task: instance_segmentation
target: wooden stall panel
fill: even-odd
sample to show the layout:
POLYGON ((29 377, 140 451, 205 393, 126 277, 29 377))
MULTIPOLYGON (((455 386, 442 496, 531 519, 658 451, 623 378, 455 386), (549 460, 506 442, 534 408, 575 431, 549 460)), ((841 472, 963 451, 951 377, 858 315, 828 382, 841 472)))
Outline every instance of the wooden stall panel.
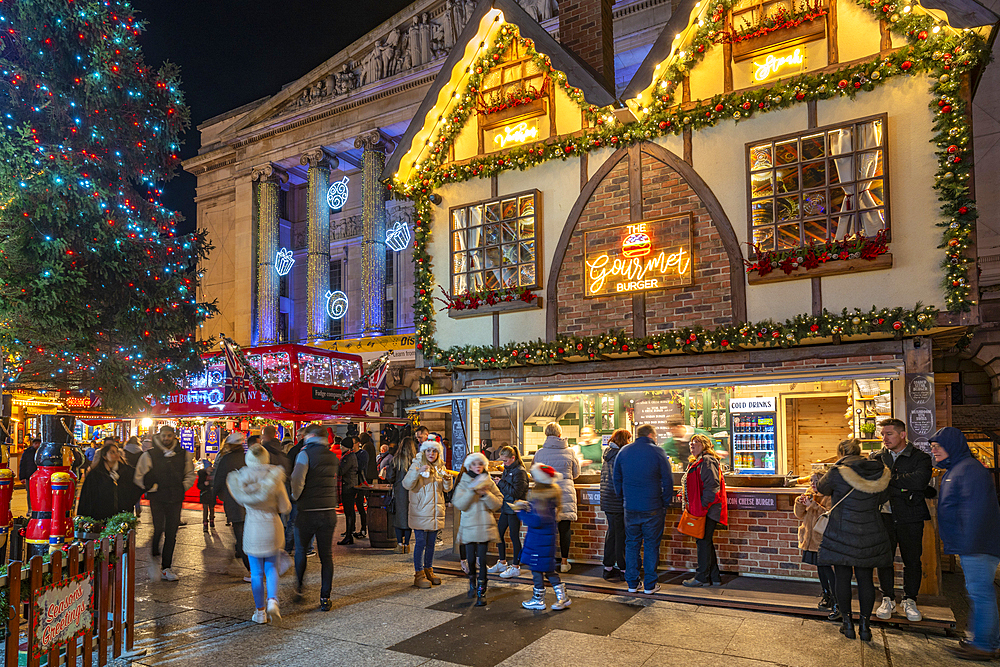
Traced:
POLYGON ((846 396, 819 396, 787 399, 791 409, 787 412, 794 417, 794 423, 790 424, 790 451, 790 460, 794 456, 795 473, 801 476, 810 474, 812 463, 835 455, 837 446, 851 432, 851 422, 844 416, 848 407, 846 396))

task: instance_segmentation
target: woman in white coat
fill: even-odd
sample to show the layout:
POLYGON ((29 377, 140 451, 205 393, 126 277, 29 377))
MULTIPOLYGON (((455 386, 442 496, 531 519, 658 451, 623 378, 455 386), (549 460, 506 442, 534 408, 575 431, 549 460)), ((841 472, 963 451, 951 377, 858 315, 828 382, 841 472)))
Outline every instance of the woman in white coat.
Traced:
POLYGON ((434 574, 432 567, 437 533, 445 527, 445 493, 453 488, 453 477, 446 468, 441 444, 429 439, 421 445, 419 454, 413 461, 402 483, 408 491, 408 525, 414 530, 415 542, 413 553, 415 576, 413 585, 418 588, 429 588, 433 585, 441 585, 441 579, 434 574))
POLYGON ((561 505, 557 518, 561 557, 560 572, 567 572, 571 569, 568 561, 571 533, 571 522, 577 520, 577 503, 574 480, 581 474, 581 465, 573 449, 569 448, 567 441, 563 439, 560 424, 551 421, 545 428, 546 439, 542 447, 534 455, 533 464, 548 465, 563 476, 557 483, 561 491, 561 505))
POLYGON ((277 596, 279 577, 279 552, 284 548, 284 530, 279 515, 291 511, 291 504, 285 485, 285 473, 283 467, 269 464, 271 454, 258 443, 251 446, 246 455, 246 467, 229 473, 226 482, 232 498, 246 509, 243 539, 243 550, 249 558, 251 574, 251 586, 256 610, 251 620, 261 624, 281 619, 277 596), (265 604, 265 585, 266 589, 266 609, 265 604))

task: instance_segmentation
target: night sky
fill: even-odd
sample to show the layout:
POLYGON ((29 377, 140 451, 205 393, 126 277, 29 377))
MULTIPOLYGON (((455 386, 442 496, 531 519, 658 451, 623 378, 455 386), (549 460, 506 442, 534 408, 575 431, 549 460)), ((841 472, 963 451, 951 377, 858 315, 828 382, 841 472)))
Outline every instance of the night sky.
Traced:
MULTIPOLYGON (((146 24, 146 32, 139 38, 148 65, 157 66, 168 60, 180 66, 184 93, 191 112, 191 127, 185 138, 181 153, 184 159, 197 155, 199 143, 197 125, 207 119, 257 99, 277 93, 282 86, 298 79, 409 4, 409 0, 284 0, 278 3, 253 0, 133 0, 133 6, 146 24)), ((182 233, 192 230, 196 222, 194 200, 196 178, 179 169, 178 176, 164 185, 164 204, 184 214, 186 221, 178 228, 182 233)))

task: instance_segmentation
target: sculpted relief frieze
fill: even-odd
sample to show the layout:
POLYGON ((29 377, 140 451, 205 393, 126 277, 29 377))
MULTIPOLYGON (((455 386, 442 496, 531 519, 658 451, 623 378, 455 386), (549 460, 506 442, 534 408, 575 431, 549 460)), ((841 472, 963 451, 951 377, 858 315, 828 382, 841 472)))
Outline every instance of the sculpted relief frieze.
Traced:
MULTIPOLYGON (((287 112, 316 104, 332 98, 344 96, 359 88, 420 66, 447 55, 456 42, 476 7, 477 0, 446 0, 433 10, 419 14, 375 41, 367 52, 359 59, 346 61, 332 74, 311 84, 282 110, 287 112)), ((540 22, 557 15, 557 0, 517 0, 527 13, 540 22)))

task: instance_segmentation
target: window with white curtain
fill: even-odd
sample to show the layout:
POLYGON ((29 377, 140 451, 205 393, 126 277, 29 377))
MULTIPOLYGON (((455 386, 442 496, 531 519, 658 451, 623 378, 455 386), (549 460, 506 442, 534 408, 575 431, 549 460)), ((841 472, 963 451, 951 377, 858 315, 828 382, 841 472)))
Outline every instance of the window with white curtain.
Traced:
POLYGON ((861 235, 872 237, 889 227, 888 178, 885 166, 887 143, 886 131, 887 121, 885 114, 845 124, 823 127, 766 141, 747 144, 748 184, 748 218, 752 242, 765 251, 792 249, 810 244, 853 239, 861 235))

